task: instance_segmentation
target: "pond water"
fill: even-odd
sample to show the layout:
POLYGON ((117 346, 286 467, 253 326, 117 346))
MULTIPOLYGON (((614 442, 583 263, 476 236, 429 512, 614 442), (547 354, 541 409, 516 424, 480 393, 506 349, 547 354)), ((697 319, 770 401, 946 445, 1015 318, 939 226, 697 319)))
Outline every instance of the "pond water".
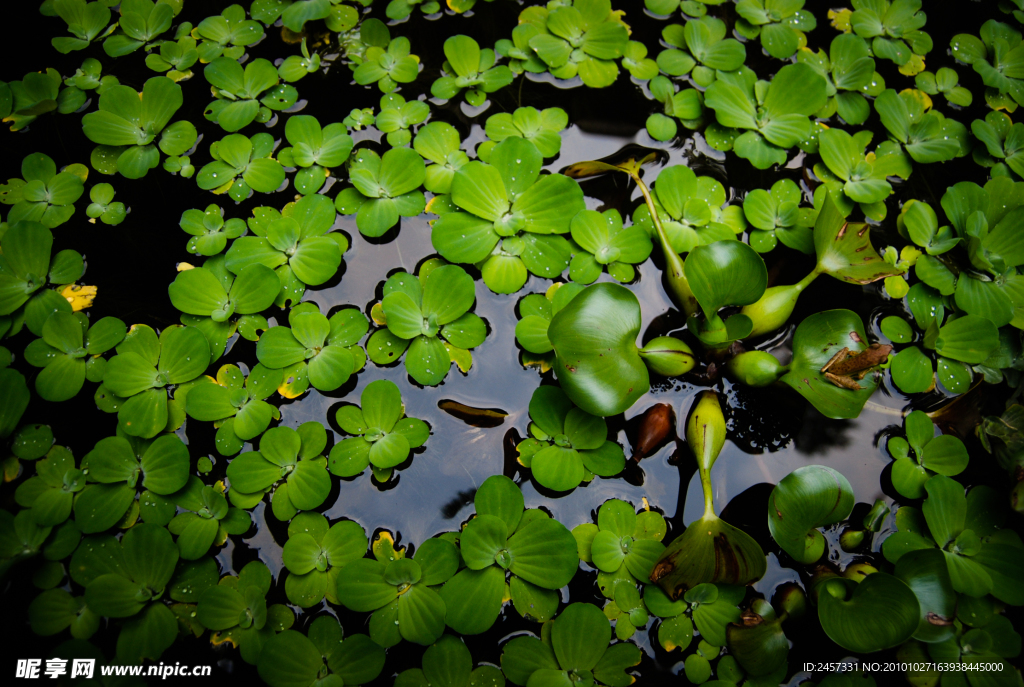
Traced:
MULTIPOLYGON (((300 399, 280 402, 282 427, 320 420, 340 439, 333 415, 341 403, 352 403, 371 380, 388 379, 399 385, 408 415, 426 420, 433 434, 385 486, 365 474, 335 483, 322 511, 331 520, 344 517, 357 521, 369 531, 389 530, 402 545, 414 546, 440 532, 457 530, 473 511, 474 490, 489 476, 502 473, 521 483, 527 507, 542 507, 568 527, 593 520, 597 508, 610 497, 649 505, 669 518, 668 542, 701 513, 700 483, 685 443, 670 441, 617 478, 598 478, 565 496, 542 489, 516 461, 515 444, 527 434, 529 400, 537 385, 553 378, 521 363, 514 335, 516 302, 526 293, 543 292, 550 282, 531 276, 522 292, 502 297, 477 280, 475 313, 488 322, 488 339, 473 351, 473 368, 465 375, 454 368, 443 384, 423 389, 407 376, 404 366, 368 367, 338 391, 325 394, 312 389, 300 399), (499 410, 505 416, 482 424, 441 407, 452 401, 471 408, 499 410)), ((770 486, 799 466, 823 463, 843 473, 854 487, 859 513, 879 497, 893 503, 884 472, 890 459, 883 448, 887 428, 898 424, 907 399, 886 382, 857 420, 827 420, 787 388, 750 389, 715 380, 728 402, 729 439, 713 470, 716 506, 726 519, 750 532, 769 553, 769 573, 753 590, 769 598, 777 583, 808 580, 768 536, 764 510, 770 486)), ((198 190, 194 182, 156 170, 139 182, 109 179, 132 213, 120 227, 85 224, 81 213, 56 232, 56 248, 77 248, 88 260, 85 282, 100 287, 92 317, 113 316, 161 328, 178 321, 166 295, 178 261, 193 260, 185 251, 186 235, 177 226, 180 210, 220 203, 228 217, 248 217, 259 204, 280 207, 294 198, 292 188, 236 203, 198 190)), ((758 172, 741 160, 710 150, 699 136, 684 131, 680 140, 667 146, 652 141, 643 128, 650 107, 640 87, 622 70, 616 85, 604 91, 560 88, 523 78, 494 96, 484 112, 451 103, 432 109, 432 120, 447 120, 460 130, 468 153, 485 139, 481 125, 488 115, 520 106, 563 107, 571 117, 559 157, 545 166, 555 172, 573 162, 611 155, 629 143, 666 148, 668 159, 645 170, 648 185, 667 164, 682 164, 723 181, 733 199, 784 177, 801 182, 809 200, 812 189, 802 153, 779 171, 758 172)), ((400 268, 411 272, 433 252, 428 215, 408 219, 382 239, 368 240, 358 233, 353 217, 337 217, 336 225, 352 240, 339 276, 321 288, 307 290, 305 298, 327 311, 348 304, 369 312, 387 276, 400 268)), ((447 34, 467 33, 486 46, 510 33, 520 6, 497 0, 467 17, 415 18, 392 27, 392 35, 407 35, 426 66, 418 80, 400 90, 408 99, 428 90, 442 59, 440 47, 447 34)), ((52 156, 59 166, 87 161, 91 145, 81 134, 80 115, 43 117, 21 134, 2 133, 8 175, 24 155, 39 150, 52 156)), ((34 399, 25 420, 53 424, 57 440, 80 457, 116 428, 116 418, 96 412, 89 384, 76 400, 58 406, 34 399)), ((340 121, 352 108, 377 107, 379 92, 350 84, 350 70, 339 62, 297 83, 305 112, 324 122, 340 121)), ((284 602, 281 551, 287 530, 260 505, 253 512, 255 525, 246 536, 236 537, 216 556, 226 574, 257 558, 268 564, 277 581, 270 601, 284 602)), ((823 276, 801 300, 791 324, 820 309, 850 308, 862 315, 875 341, 881 316, 902 311, 876 287, 854 287, 823 276)), ((711 383, 693 375, 679 379, 653 378, 652 387, 625 415, 608 419, 613 435, 630 456, 640 415, 656 402, 672 406, 679 438, 695 395, 711 383)), ((25 26, 40 27, 30 41, 2 46, 6 78, 52 65, 68 76, 86 55, 59 56, 46 44, 61 24, 23 9, 25 26)), ((682 331, 684 321, 665 293, 657 257, 640 266, 638 280, 630 286, 642 304, 644 338, 682 331)), ((984 178, 968 160, 951 169, 934 165, 919 171, 888 200, 892 218, 905 197, 935 199, 954 180, 984 178)), ((640 195, 624 176, 584 182, 588 207, 633 213, 640 195)), ((680 654, 668 655, 642 629, 634 640, 645 650, 639 685, 671 684, 682 667, 680 654)), ((197 168, 207 161, 208 144, 222 133, 201 118, 210 89, 199 73, 184 84, 185 105, 177 117, 192 120, 206 137, 195 156, 197 168)), ((498 663, 498 641, 512 633, 536 629, 508 607, 490 633, 466 639, 476 660, 498 663)), ((780 249, 766 256, 770 276, 778 284, 793 283, 813 267, 808 257, 780 249)), ((794 627, 790 665, 842 656, 836 647, 794 627)), ((228 460, 214 453, 211 427, 188 421, 181 433, 194 456, 210 455, 216 463, 211 477, 221 478, 228 460)), ((654 49, 662 24, 643 14, 641 1, 620 2, 637 39, 654 49)), ((105 70, 137 89, 149 75, 137 54, 116 61, 99 54, 105 70)), ((390 651, 388 667, 374 684, 391 685, 393 672, 419 663, 422 648, 405 643, 390 651)), ((365 616, 324 605, 299 612, 298 627, 322 610, 340 615, 347 634, 365 630, 365 616)), ((593 572, 580 572, 562 599, 600 602, 593 572)), ((249 54, 273 60, 296 51, 272 30, 249 54)), ((927 24, 938 51, 944 52, 956 23, 935 11, 927 24)), ((32 596, 22 579, 5 583, 11 617, 24 618, 22 605, 32 596)), ((220 363, 255 364, 255 344, 239 339, 220 363)), ((215 653, 221 669, 240 677, 255 673, 223 646, 215 653)), ((181 18, 196 21, 230 3, 187 1, 181 18)), ((793 325, 758 346, 787 360, 793 325)), ((819 20, 816 45, 834 35, 825 18, 826 3, 807 2, 819 20)), ((197 662, 194 644, 175 644, 166 657, 197 662)), ((829 559, 846 564, 855 558, 839 550, 837 528, 832 528, 829 559)), ((885 244, 892 221, 873 231, 876 246, 885 244)), ((931 408, 945 398, 941 390, 915 402, 931 408)), ((765 58, 749 64, 763 76, 776 70, 765 58)), ((374 147, 381 135, 369 129, 355 137, 374 147)), ((93 641, 111 642, 117 633, 101 631, 93 641)), ((5 489, 1 506, 11 508, 13 490, 5 489)), ((991 477, 986 468, 973 467, 979 479, 991 477)), ((267 130, 281 138, 281 120, 267 130)), ((962 85, 975 75, 960 69, 962 85)))

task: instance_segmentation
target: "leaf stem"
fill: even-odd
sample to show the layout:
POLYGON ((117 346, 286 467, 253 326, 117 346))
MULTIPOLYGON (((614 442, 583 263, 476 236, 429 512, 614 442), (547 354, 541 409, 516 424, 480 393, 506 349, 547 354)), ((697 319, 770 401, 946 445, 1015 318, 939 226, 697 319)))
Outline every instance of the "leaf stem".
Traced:
POLYGON ((680 255, 672 248, 661 222, 650 192, 637 172, 628 172, 641 191, 650 212, 651 218, 657 233, 666 264, 665 273, 671 290, 680 306, 688 317, 696 314, 698 310, 697 302, 691 291, 684 273, 684 262, 680 255))

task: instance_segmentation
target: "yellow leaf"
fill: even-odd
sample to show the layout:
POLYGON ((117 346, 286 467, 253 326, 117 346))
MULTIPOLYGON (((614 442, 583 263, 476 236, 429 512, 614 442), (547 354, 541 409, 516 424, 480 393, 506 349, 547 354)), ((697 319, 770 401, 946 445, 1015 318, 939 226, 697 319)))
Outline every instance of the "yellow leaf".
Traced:
POLYGON ((468 373, 472 366, 472 355, 469 350, 455 347, 444 341, 444 345, 448 352, 451 362, 455 362, 462 373, 468 373))
POLYGON ((382 308, 382 305, 379 301, 372 306, 370 315, 372 320, 376 325, 381 327, 386 326, 386 316, 382 308))
POLYGON ((67 286, 61 291, 61 295, 72 305, 73 311, 77 312, 92 306, 97 293, 97 286, 78 285, 72 284, 67 286))
POLYGON ((919 102, 922 106, 925 112, 929 111, 933 106, 933 102, 929 95, 919 89, 908 88, 900 92, 900 95, 907 94, 919 102))
POLYGON ((913 76, 925 70, 925 62, 923 57, 912 53, 910 60, 902 66, 899 67, 899 73, 909 76, 913 76))
POLYGON ((223 194, 228 192, 234 183, 234 179, 233 179, 216 188, 211 191, 215 194, 223 194))
POLYGON ((196 267, 188 262, 179 262, 176 266, 177 271, 180 272, 193 269, 196 267))
POLYGON ((83 183, 87 180, 89 174, 89 170, 85 165, 78 163, 67 165, 61 172, 67 172, 72 174, 81 179, 83 183))
POLYGON ((210 639, 212 646, 218 646, 225 643, 229 644, 234 648, 239 647, 236 641, 230 633, 212 633, 210 639))
POLYGON ((394 539, 391 533, 385 530, 383 530, 375 536, 371 547, 374 554, 378 559, 394 560, 404 558, 405 551, 405 547, 400 547, 396 549, 394 546, 394 539))
POLYGON ((646 511, 650 511, 650 505, 646 497, 642 497, 642 501, 643 509, 646 511))
POLYGON ((20 462, 15 456, 11 455, 4 459, 2 464, 3 476, 3 482, 11 482, 19 476, 20 472, 20 462))
POLYGON ((907 244, 901 251, 900 256, 900 262, 906 262, 908 268, 915 265, 918 259, 923 253, 915 247, 907 244))
POLYGON ((852 13, 851 9, 845 8, 840 10, 829 10, 827 15, 831 22, 832 27, 844 33, 849 33, 852 29, 850 20, 852 13))
POLYGON ((511 600, 511 596, 510 587, 508 583, 506 583, 502 601, 503 604, 508 602, 511 600))
POLYGON ((534 354, 524 350, 521 354, 521 360, 523 365, 527 367, 537 367, 542 374, 551 369, 551 364, 554 357, 552 353, 542 354, 534 354))

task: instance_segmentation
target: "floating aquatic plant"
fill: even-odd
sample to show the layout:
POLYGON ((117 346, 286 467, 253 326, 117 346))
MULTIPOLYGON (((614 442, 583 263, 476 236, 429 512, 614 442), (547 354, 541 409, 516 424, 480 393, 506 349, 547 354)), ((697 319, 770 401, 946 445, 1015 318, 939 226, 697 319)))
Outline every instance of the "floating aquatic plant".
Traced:
POLYGON ((368 357, 378 365, 392 363, 404 354, 406 370, 415 381, 426 386, 435 386, 444 380, 456 355, 460 352, 467 353, 484 341, 487 332, 486 321, 469 311, 475 300, 472 278, 460 267, 435 260, 422 264, 417 277, 401 271, 389 278, 384 286, 380 310, 383 327, 372 334, 366 345, 368 357))
POLYGON ((407 460, 411 451, 423 445, 430 435, 430 427, 422 420, 405 416, 405 409, 398 386, 387 380, 377 380, 368 384, 360 396, 361 406, 345 405, 337 410, 336 419, 343 431, 354 436, 339 441, 331 451, 328 465, 332 473, 344 477, 352 477, 370 467, 379 481, 386 482, 391 476, 393 469, 407 460))
POLYGON ((625 467, 625 457, 621 447, 616 443, 607 439, 607 427, 603 420, 575 407, 559 387, 541 386, 534 393, 530 401, 531 437, 518 444, 519 462, 530 469, 533 475, 541 485, 556 491, 569 491, 584 481, 590 481, 594 475, 611 477, 619 473, 625 467))

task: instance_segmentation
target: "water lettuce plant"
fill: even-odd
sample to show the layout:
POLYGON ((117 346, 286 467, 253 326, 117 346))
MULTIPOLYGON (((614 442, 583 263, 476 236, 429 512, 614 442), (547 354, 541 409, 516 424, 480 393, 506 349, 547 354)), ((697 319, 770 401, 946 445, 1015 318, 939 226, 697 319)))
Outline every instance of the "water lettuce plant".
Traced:
POLYGON ((637 646, 626 641, 610 645, 612 630, 607 618, 593 604, 575 603, 566 607, 551 626, 549 643, 535 636, 526 635, 514 638, 503 647, 501 661, 502 669, 508 679, 516 685, 541 684, 568 684, 585 681, 593 684, 617 687, 631 684, 633 677, 624 672, 641 661, 641 652, 637 646))
POLYGON ((986 87, 985 98, 990 107, 1014 107, 1024 102, 1024 83, 1013 66, 1018 53, 1012 52, 1020 46, 1022 40, 1020 32, 1007 24, 993 20, 988 20, 981 26, 979 36, 968 34, 958 34, 953 37, 950 43, 952 54, 958 61, 971 65, 981 77, 986 87))
POLYGON ((774 249, 779 242, 788 247, 808 254, 814 252, 813 231, 814 222, 817 213, 815 209, 799 207, 803 197, 802 192, 795 182, 789 179, 781 179, 773 184, 770 189, 753 189, 743 199, 743 210, 747 221, 751 227, 749 237, 749 245, 760 253, 766 253, 774 249))
POLYGON ((277 154, 279 162, 286 167, 293 167, 297 168, 294 184, 297 191, 303 195, 315 194, 321 189, 332 168, 341 166, 348 158, 354 144, 344 124, 334 123, 322 127, 315 117, 308 115, 291 115, 285 124, 285 136, 290 146, 280 149, 277 154))
POLYGON ((263 649, 275 636, 291 627, 295 619, 291 609, 282 604, 267 604, 266 597, 271 589, 273 579, 269 570, 262 562, 254 561, 247 564, 235 575, 226 575, 215 585, 202 592, 195 607, 196 617, 203 626, 215 632, 214 642, 228 642, 237 647, 243 660, 251 664, 257 664, 263 649))
POLYGON ((720 19, 703 16, 684 25, 672 24, 662 29, 662 38, 670 47, 660 52, 657 58, 657 64, 660 70, 667 75, 677 77, 690 74, 696 86, 707 89, 716 79, 718 73, 732 72, 742 67, 746 57, 745 46, 735 39, 726 37, 727 25, 720 19))
POLYGON ((748 584, 761 578, 766 570, 766 561, 760 546, 747 534, 721 519, 714 511, 711 469, 725 443, 726 426, 717 393, 713 391, 705 391, 700 394, 687 421, 686 430, 687 444, 696 458, 704 497, 704 511, 701 518, 689 524, 684 532, 670 543, 655 563, 649 579, 659 585, 666 595, 675 600, 701 583, 728 584, 748 584))
POLYGON ((435 163, 426 166, 423 184, 425 189, 436 195, 449 194, 455 172, 469 161, 469 157, 461 148, 462 141, 456 129, 446 122, 431 122, 419 129, 413 141, 413 148, 427 161, 435 163))
POLYGON ((351 375, 363 368, 366 358, 365 352, 357 345, 369 330, 369 323, 365 316, 355 308, 344 308, 327 319, 313 303, 304 303, 289 309, 289 326, 271 327, 259 337, 256 350, 258 360, 268 369, 282 369, 289 396, 293 398, 303 393, 311 386, 321 391, 332 391, 342 386, 351 375))
POLYGON ((84 182, 89 172, 81 165, 71 165, 58 172, 55 162, 47 154, 35 153, 24 157, 21 167, 22 178, 13 178, 0 187, 0 203, 13 206, 8 214, 7 224, 12 225, 24 220, 37 222, 51 230, 70 220, 75 211, 74 204, 84 193, 84 182))
POLYGON ((29 509, 30 516, 37 526, 50 527, 62 524, 71 515, 75 496, 85 487, 85 472, 77 467, 74 457, 66 447, 54 446, 46 452, 45 457, 34 463, 35 475, 21 484, 15 492, 17 504, 29 509))
POLYGON ((569 275, 573 281, 582 284, 594 283, 605 269, 611 277, 620 282, 631 282, 636 276, 635 265, 645 262, 654 248, 645 227, 634 225, 624 229, 621 216, 617 210, 612 209, 601 213, 591 210, 582 210, 575 215, 570 224, 570 234, 578 250, 574 249, 574 254, 569 266, 569 275))
MULTIPOLYGON (((479 665, 474 669, 472 656, 463 641, 451 635, 445 634, 424 652, 421 668, 410 668, 400 672, 394 683, 400 687, 419 687, 423 685, 436 685, 440 687, 474 687, 478 685, 492 685, 500 687, 505 684, 504 676, 498 668, 492 665, 479 665)), ((393 0, 392 4, 396 2, 406 0, 393 0)))
POLYGON ((370 623, 370 638, 380 646, 389 648, 404 640, 423 645, 430 645, 440 638, 444 631, 446 615, 445 599, 437 588, 452 578, 459 566, 459 550, 449 541, 439 538, 431 538, 421 543, 413 556, 396 558, 386 563, 370 558, 358 558, 342 566, 337 578, 337 597, 341 604, 356 612, 372 612, 370 623))
POLYGON ((176 83, 190 78, 194 75, 191 69, 200 59, 200 53, 197 47, 197 41, 190 33, 191 25, 185 21, 178 29, 175 34, 175 40, 161 41, 158 51, 150 52, 146 58, 146 66, 153 71, 162 73, 176 83))
POLYGON ((466 88, 466 102, 473 106, 482 106, 489 95, 512 82, 514 75, 507 65, 495 65, 496 57, 492 49, 481 49, 473 38, 463 35, 456 35, 448 38, 445 42, 443 48, 446 59, 442 68, 444 75, 435 80, 431 87, 431 96, 450 101, 466 88))
POLYGON ((378 481, 385 482, 390 479, 393 469, 406 461, 411 451, 422 446, 430 436, 430 427, 423 420, 405 416, 405 409, 398 386, 387 380, 377 380, 367 385, 360 396, 361 406, 343 405, 336 413, 336 421, 345 433, 353 435, 336 443, 329 455, 329 466, 332 473, 342 477, 352 477, 370 467, 378 481))
POLYGON ((317 72, 321 67, 321 59, 320 54, 315 52, 311 55, 307 45, 307 39, 303 38, 301 44, 301 55, 289 55, 278 67, 278 73, 285 82, 293 83, 300 80, 309 74, 317 72))
POLYGON ((885 82, 875 69, 875 64, 869 44, 863 39, 851 33, 844 33, 832 39, 827 55, 822 48, 815 52, 800 49, 797 54, 797 61, 811 67, 825 78, 829 100, 822 110, 815 114, 819 117, 830 116, 837 113, 847 124, 855 126, 863 124, 870 117, 871 107, 866 95, 876 96, 884 90, 885 82))
POLYGON ((215 486, 205 485, 194 475, 189 478, 184 487, 173 495, 172 499, 180 510, 168 524, 167 529, 177 537, 177 544, 182 560, 197 560, 206 554, 211 547, 223 545, 229 534, 241 535, 248 531, 252 523, 248 512, 229 506, 221 485, 215 486))
POLYGON ((198 135, 194 125, 186 120, 169 122, 183 104, 182 88, 164 75, 147 79, 140 94, 129 86, 119 85, 105 90, 100 96, 98 110, 84 115, 81 123, 86 137, 100 145, 92 153, 94 168, 100 169, 96 163, 97 157, 109 158, 112 168, 127 178, 136 179, 143 177, 160 163, 160 151, 169 156, 181 156, 196 143, 198 135))
POLYGON ((116 25, 117 30, 104 39, 103 48, 106 54, 111 57, 122 57, 154 42, 156 38, 170 29, 174 16, 181 11, 182 3, 171 0, 125 0, 118 5, 120 16, 116 25))
POLYGON ((911 162, 901 148, 893 141, 883 141, 869 154, 867 149, 872 137, 871 132, 860 131, 853 135, 838 128, 832 128, 819 133, 818 140, 822 164, 815 165, 815 173, 824 183, 837 206, 845 216, 852 211, 854 203, 858 203, 861 211, 869 218, 877 220, 885 219, 886 211, 885 201, 893 191, 888 177, 908 178, 912 172, 911 162))
POLYGON ((228 495, 232 503, 241 508, 251 508, 262 499, 263 493, 271 493, 271 503, 274 516, 283 521, 295 518, 298 512, 314 510, 326 500, 331 488, 331 481, 326 469, 326 459, 321 455, 327 443, 326 431, 321 423, 312 421, 304 423, 297 428, 277 427, 269 429, 260 436, 259 450, 241 453, 228 464, 227 474, 231 488, 228 495))
POLYGON ((669 141, 675 138, 678 132, 677 119, 688 129, 698 129, 704 123, 703 118, 705 113, 702 96, 696 89, 690 88, 680 89, 670 78, 658 75, 650 80, 649 87, 652 97, 662 105, 662 112, 654 112, 648 118, 645 125, 648 134, 657 141, 669 141))
POLYGON ((354 634, 344 638, 342 627, 335 618, 323 616, 314 620, 308 629, 308 637, 296 631, 287 630, 271 637, 262 648, 257 666, 261 678, 272 687, 309 687, 326 682, 337 682, 355 687, 374 680, 381 672, 385 663, 385 650, 363 634, 354 634))
POLYGON ((761 45, 768 54, 779 59, 786 59, 793 56, 799 48, 804 47, 807 42, 806 32, 816 28, 817 23, 813 14, 802 9, 804 5, 803 0, 788 1, 768 0, 742 0, 737 4, 736 11, 741 17, 737 22, 737 32, 749 39, 760 38, 761 45))
POLYGON ((618 67, 615 60, 621 58, 628 42, 629 32, 619 13, 612 10, 610 0, 572 0, 572 2, 552 8, 547 12, 532 13, 524 20, 529 10, 524 10, 520 17, 520 22, 528 21, 537 26, 538 32, 529 39, 529 46, 546 65, 552 76, 561 79, 572 79, 578 75, 587 87, 600 88, 610 86, 618 78, 618 67))
MULTIPOLYGON (((660 172, 650 191, 652 203, 657 212, 660 225, 674 253, 687 253, 696 246, 734 238, 746 228, 742 206, 727 204, 726 190, 718 180, 704 176, 698 177, 692 169, 681 165, 673 165, 660 172)), ((634 225, 643 227, 653 239, 660 238, 658 228, 652 220, 651 208, 645 203, 637 208, 632 215, 634 225)))
POLYGON ((896 523, 898 531, 885 540, 882 551, 888 561, 898 564, 902 557, 917 550, 939 551, 943 558, 954 590, 969 597, 979 598, 989 594, 1006 603, 1020 605, 1024 598, 1012 572, 1024 556, 1024 549, 1016 538, 998 534, 1005 518, 990 487, 977 486, 965 494, 962 485, 943 475, 934 475, 924 485, 926 497, 920 509, 903 505, 897 513, 896 523))
POLYGON ((202 62, 209 63, 223 56, 236 60, 244 54, 246 47, 255 43, 264 37, 263 25, 253 19, 247 19, 245 10, 240 4, 234 4, 227 7, 218 15, 207 16, 194 29, 195 39, 202 39, 197 51, 202 62))
MULTIPOLYGON (((597 585, 605 596, 614 600, 620 609, 627 610, 618 601, 624 597, 618 586, 636 589, 637 582, 646 583, 656 562, 666 547, 661 542, 667 531, 667 523, 662 515, 647 508, 638 513, 632 505, 619 499, 610 499, 601 505, 597 513, 597 523, 584 523, 573 528, 572 533, 576 540, 580 559, 598 569, 597 585)), ((643 623, 632 623, 637 627, 642 627, 643 623)), ((637 603, 629 607, 639 607, 637 603)))
POLYGON ((554 282, 544 294, 539 293, 529 294, 523 297, 518 304, 519 320, 516 325, 515 335, 518 345, 525 351, 520 355, 524 365, 538 365, 544 373, 554 364, 555 358, 552 345, 548 337, 548 329, 553 315, 564 306, 584 288, 580 284, 574 283, 554 282))
POLYGON ((363 39, 368 45, 362 57, 362 62, 354 69, 353 76, 356 82, 361 85, 377 84, 382 93, 391 93, 401 84, 410 83, 415 80, 419 72, 420 61, 418 56, 411 54, 411 44, 408 38, 401 36, 392 39, 386 26, 380 25, 379 30, 370 34, 363 32, 363 39), (367 35, 373 35, 368 42, 367 35))
POLYGON ((725 646, 727 642, 727 629, 731 624, 740 622, 743 613, 739 607, 745 595, 745 588, 739 585, 702 583, 693 587, 678 599, 672 600, 658 585, 648 584, 643 587, 643 603, 650 613, 660 619, 657 635, 660 643, 666 651, 685 650, 693 639, 694 626, 704 640, 715 646, 725 646))
MULTIPOLYGON (((254 263, 238 267, 237 276, 222 269, 215 270, 209 267, 196 267, 180 271, 168 288, 170 299, 175 308, 184 313, 211 318, 216 322, 224 322, 236 313, 241 315, 258 313, 267 308, 273 303, 280 289, 280 282, 273 270, 261 263, 254 263)), ((219 257, 214 264, 221 267, 219 257)))
POLYGON ((274 393, 284 380, 282 370, 271 370, 258 363, 247 375, 237 366, 229 364, 219 368, 215 379, 207 378, 188 392, 185 404, 185 411, 188 416, 200 421, 214 422, 217 428, 216 445, 220 455, 233 455, 241 450, 244 443, 262 434, 269 426, 271 419, 280 419, 280 411, 265 400, 274 393))
POLYGON ((966 127, 958 121, 944 117, 940 112, 926 109, 919 98, 912 92, 897 93, 892 89, 887 89, 875 99, 874 107, 892 140, 900 144, 911 158, 917 163, 930 163, 947 161, 967 152, 963 141, 966 137, 966 127))
POLYGON ((179 222, 181 229, 192 236, 186 244, 186 250, 191 253, 209 257, 223 252, 229 241, 243 235, 246 231, 245 221, 239 218, 224 219, 224 210, 216 204, 209 204, 205 210, 189 209, 184 211, 179 222))
POLYGON ((117 436, 103 438, 82 458, 82 468, 88 481, 75 500, 75 522, 84 534, 104 532, 114 526, 134 508, 137 498, 139 513, 145 522, 165 526, 174 515, 174 506, 169 497, 185 486, 188 480, 190 464, 188 449, 178 437, 172 434, 162 434, 153 439, 142 439, 121 433, 117 436))
POLYGON ((105 363, 100 356, 116 346, 123 340, 127 330, 123 321, 113 317, 104 317, 89 327, 89 319, 82 313, 53 312, 43 324, 41 338, 35 340, 25 347, 26 361, 35 366, 43 368, 35 380, 34 389, 45 400, 56 402, 64 401, 74 397, 81 389, 86 379, 95 382, 102 381, 105 363))
POLYGON ((412 139, 411 128, 426 121, 430 114, 429 106, 424 101, 414 100, 408 102, 397 92, 383 95, 380 102, 381 109, 375 120, 376 127, 387 134, 386 141, 394 148, 408 145, 412 139))
POLYGON ((302 608, 314 606, 325 598, 332 603, 339 603, 337 593, 339 573, 346 564, 365 555, 369 542, 365 532, 359 524, 350 520, 342 520, 330 526, 326 518, 318 513, 300 513, 291 520, 288 527, 288 539, 283 547, 282 560, 289 573, 285 580, 285 590, 289 600, 302 608))
POLYGON ((870 39, 873 53, 881 58, 890 60, 902 68, 903 73, 916 74, 923 69, 923 57, 934 47, 930 35, 921 30, 926 23, 926 14, 920 11, 922 3, 917 0, 858 0, 852 3, 854 10, 849 19, 852 30, 861 38, 870 39))
POLYGON ((268 60, 261 58, 248 62, 244 68, 236 60, 223 55, 211 61, 204 69, 204 76, 211 85, 216 99, 207 106, 204 115, 208 120, 218 123, 226 132, 237 132, 255 120, 266 121, 270 119, 272 110, 284 110, 294 104, 297 97, 294 87, 288 85, 274 88, 280 82, 277 70, 268 60))
POLYGON ((569 265, 572 254, 570 243, 561 235, 569 232, 571 219, 584 207, 582 191, 576 182, 560 174, 541 175, 542 155, 535 145, 520 137, 510 137, 494 147, 489 156, 490 163, 470 162, 460 167, 453 176, 450 199, 459 210, 446 212, 432 226, 431 241, 442 257, 452 262, 477 264, 488 287, 496 293, 514 293, 524 286, 529 272, 547 278, 557 277, 569 265))
POLYGON ((506 600, 510 598, 515 609, 524 617, 544 621, 553 616, 559 604, 558 590, 570 582, 578 567, 576 543, 569 529, 539 509, 525 510, 523 496, 516 484, 503 475, 493 475, 483 482, 474 497, 476 515, 465 524, 458 538, 461 558, 465 565, 445 584, 440 593, 446 604, 445 624, 460 634, 479 634, 488 630, 496 621, 506 600))
POLYGON ((53 312, 71 312, 75 309, 58 288, 46 288, 48 284, 58 287, 72 285, 83 276, 85 268, 83 257, 76 251, 69 249, 62 250, 51 256, 53 240, 51 231, 35 221, 21 221, 8 228, 2 238, 3 260, 0 271, 0 330, 9 335, 15 334, 24 326, 37 336, 42 336, 42 327, 53 312))
POLYGON ((349 179, 353 185, 342 190, 335 199, 336 209, 343 215, 355 214, 357 226, 361 234, 373 238, 382 236, 399 222, 400 217, 414 217, 423 212, 427 201, 419 188, 425 180, 426 170, 422 157, 412 148, 392 148, 382 155, 366 148, 359 148, 350 158, 348 163, 349 179))
POLYGON ((117 642, 117 657, 125 663, 138 664, 144 659, 157 660, 176 638, 178 631, 176 617, 162 599, 175 571, 179 553, 169 532, 159 525, 143 523, 130 528, 119 542, 113 538, 105 536, 83 543, 76 558, 75 580, 85 587, 85 602, 89 609, 98 615, 123 620, 117 642))
POLYGON ((478 156, 485 161, 489 161, 491 151, 495 145, 511 137, 523 138, 533 143, 545 158, 558 156, 561 146, 561 133, 568 125, 568 115, 560 108, 548 108, 541 110, 531 107, 521 107, 510 113, 498 113, 489 117, 485 124, 485 132, 490 142, 483 142, 477 151, 478 156))
POLYGON ((755 74, 746 68, 730 73, 720 73, 716 81, 708 87, 705 96, 705 105, 715 111, 718 124, 737 132, 719 135, 735 136, 726 148, 731 148, 740 157, 747 159, 756 169, 767 169, 772 166, 785 164, 788 150, 809 138, 813 134, 809 117, 826 105, 827 91, 825 79, 816 71, 804 63, 783 66, 767 85, 758 81, 755 74))
POLYGON ((98 219, 107 225, 115 226, 123 222, 127 214, 127 210, 122 202, 114 202, 115 192, 112 186, 106 183, 94 184, 90 190, 90 204, 86 209, 86 213, 90 218, 91 223, 98 219))
POLYGON ((366 344, 367 356, 378 365, 392 363, 405 353, 405 369, 416 382, 425 386, 436 386, 446 378, 455 354, 461 351, 467 353, 484 341, 488 327, 483 319, 469 311, 475 301, 474 280, 460 267, 435 260, 422 264, 417 277, 403 271, 391 276, 384 285, 380 313, 383 317, 382 328, 375 331, 366 344))
POLYGON ((254 192, 271 193, 277 190, 285 180, 285 172, 280 162, 272 157, 275 143, 272 135, 262 132, 249 137, 239 134, 231 134, 211 144, 210 155, 215 159, 201 168, 196 178, 199 188, 217 193, 227 193, 237 203, 247 198, 254 192))
POLYGON ((530 402, 530 437, 517 445, 518 461, 530 470, 535 479, 543 486, 556 491, 566 491, 576 488, 582 482, 592 480, 594 475, 610 477, 620 473, 626 464, 622 447, 607 438, 608 430, 604 420, 577 408, 560 388, 552 386, 540 386, 534 393, 530 402))
MULTIPOLYGON (((339 0, 254 0, 250 9, 252 18, 272 26, 279 18, 291 32, 302 33, 305 23, 321 19, 331 31, 342 32, 349 30, 357 24, 359 17, 357 9, 339 0)), ((368 4, 360 0, 356 0, 361 4, 368 4)))
POLYGON ((969 461, 967 449, 959 438, 950 434, 935 435, 935 427, 926 413, 914 410, 904 420, 906 438, 895 436, 889 439, 886 447, 894 459, 891 476, 893 485, 900 494, 908 498, 923 498, 925 494, 924 486, 933 475, 940 474, 951 477, 958 475, 966 469, 969 461))
POLYGON ((168 427, 168 423, 175 421, 169 410, 170 400, 167 396, 167 387, 191 382, 204 373, 210 361, 210 348, 205 336, 197 328, 174 325, 165 328, 159 335, 147 325, 134 325, 116 349, 118 353, 108 361, 103 377, 103 387, 122 400, 117 410, 119 427, 128 435, 150 439, 168 427))
POLYGON ((74 37, 55 37, 50 41, 57 51, 65 54, 71 52, 85 49, 95 40, 105 37, 106 33, 113 30, 113 26, 108 27, 111 15, 108 5, 100 1, 86 2, 86 0, 53 0, 52 9, 67 25, 67 29, 74 37))

